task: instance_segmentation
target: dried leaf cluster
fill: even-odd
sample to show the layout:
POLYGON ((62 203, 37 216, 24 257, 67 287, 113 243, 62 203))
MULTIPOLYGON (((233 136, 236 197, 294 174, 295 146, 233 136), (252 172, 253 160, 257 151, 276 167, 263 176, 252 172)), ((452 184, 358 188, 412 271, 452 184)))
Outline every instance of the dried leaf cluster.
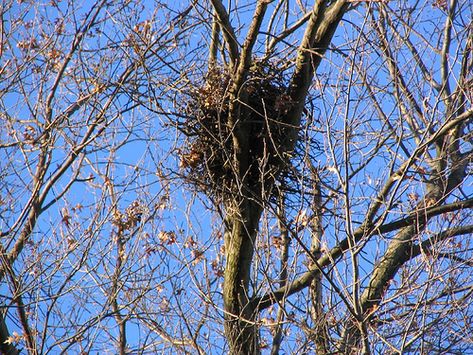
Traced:
POLYGON ((135 200, 131 205, 126 208, 125 213, 115 210, 113 214, 113 219, 112 223, 118 227, 119 234, 124 231, 130 230, 136 227, 140 222, 144 211, 144 207, 139 202, 135 200))

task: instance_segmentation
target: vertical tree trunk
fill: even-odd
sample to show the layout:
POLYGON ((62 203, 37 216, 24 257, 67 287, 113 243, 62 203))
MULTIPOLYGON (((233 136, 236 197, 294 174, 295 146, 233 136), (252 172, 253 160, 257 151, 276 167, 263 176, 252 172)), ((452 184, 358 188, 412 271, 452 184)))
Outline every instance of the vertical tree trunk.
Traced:
MULTIPOLYGON (((325 312, 323 308, 322 289, 322 273, 318 273, 311 282, 309 290, 311 305, 311 316, 314 326, 314 340, 316 347, 316 355, 322 355, 330 354, 330 348, 328 330, 325 312)), ((314 260, 318 260, 321 255, 321 241, 323 233, 322 218, 322 205, 320 183, 319 177, 317 172, 308 159, 308 162, 314 182, 313 192, 314 196, 312 205, 313 217, 310 225, 311 229, 311 244, 310 251, 313 258, 310 262, 310 268, 315 270, 314 260)))
POLYGON ((256 354, 260 353, 258 337, 258 328, 255 323, 257 315, 250 302, 249 287, 250 274, 255 242, 259 221, 262 211, 260 205, 246 197, 242 197, 240 201, 226 204, 227 217, 225 223, 225 234, 226 264, 223 293, 225 316, 225 333, 229 342, 230 354, 256 354))

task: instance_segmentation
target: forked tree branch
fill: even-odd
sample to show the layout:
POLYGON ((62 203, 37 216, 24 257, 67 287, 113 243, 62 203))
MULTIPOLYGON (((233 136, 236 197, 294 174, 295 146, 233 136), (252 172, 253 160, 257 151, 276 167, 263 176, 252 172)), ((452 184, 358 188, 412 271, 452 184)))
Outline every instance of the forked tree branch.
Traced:
POLYGON ((224 6, 220 0, 211 0, 213 7, 218 18, 219 24, 222 30, 223 36, 229 52, 232 67, 236 64, 239 54, 239 46, 236 35, 232 26, 230 22, 228 13, 224 6))

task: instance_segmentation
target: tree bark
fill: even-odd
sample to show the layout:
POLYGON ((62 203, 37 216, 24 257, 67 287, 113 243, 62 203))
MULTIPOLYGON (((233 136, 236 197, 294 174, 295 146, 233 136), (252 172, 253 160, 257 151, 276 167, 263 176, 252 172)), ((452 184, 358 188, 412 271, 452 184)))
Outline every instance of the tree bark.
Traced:
POLYGON ((226 263, 223 292, 225 315, 225 332, 229 342, 230 354, 256 354, 260 353, 258 337, 258 328, 255 323, 256 321, 257 311, 250 301, 250 289, 249 285, 252 259, 254 252, 254 247, 259 221, 262 211, 260 205, 248 198, 243 198, 237 204, 228 204, 225 232, 226 263))

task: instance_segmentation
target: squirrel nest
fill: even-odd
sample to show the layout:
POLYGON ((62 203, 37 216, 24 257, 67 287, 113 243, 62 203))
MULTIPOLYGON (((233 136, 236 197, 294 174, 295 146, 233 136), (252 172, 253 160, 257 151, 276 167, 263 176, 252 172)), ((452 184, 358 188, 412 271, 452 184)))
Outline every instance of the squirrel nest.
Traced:
MULTIPOLYGON (((234 154, 232 132, 235 128, 228 125, 229 96, 228 91, 231 84, 231 76, 222 69, 213 69, 206 75, 204 84, 189 90, 186 97, 187 104, 184 108, 179 128, 187 138, 186 146, 180 148, 180 166, 185 172, 186 180, 201 190, 216 196, 234 193, 237 174, 233 161, 234 154)), ((284 83, 282 73, 269 64, 257 61, 250 70, 246 80, 240 92, 241 104, 239 120, 239 126, 248 138, 248 170, 246 176, 252 188, 265 188, 266 183, 274 181, 286 163, 282 147, 284 135, 286 130, 282 120, 291 106, 291 101, 284 83)))

